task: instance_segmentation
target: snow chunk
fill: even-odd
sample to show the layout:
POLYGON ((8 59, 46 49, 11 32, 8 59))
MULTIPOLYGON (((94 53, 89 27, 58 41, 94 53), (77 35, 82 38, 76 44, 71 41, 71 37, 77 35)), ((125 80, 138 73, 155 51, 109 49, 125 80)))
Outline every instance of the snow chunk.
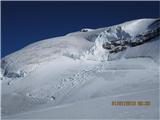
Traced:
POLYGON ((88 32, 93 31, 93 29, 85 28, 84 28, 80 30, 82 31, 80 32, 88 32))

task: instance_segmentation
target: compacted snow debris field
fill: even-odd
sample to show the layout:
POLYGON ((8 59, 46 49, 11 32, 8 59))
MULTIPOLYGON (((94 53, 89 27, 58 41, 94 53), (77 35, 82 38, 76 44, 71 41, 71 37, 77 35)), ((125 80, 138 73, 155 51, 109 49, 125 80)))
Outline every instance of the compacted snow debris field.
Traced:
POLYGON ((2 110, 2 119, 83 119, 122 119, 126 118, 137 119, 135 118, 144 119, 158 119, 159 101, 159 52, 160 44, 159 31, 160 25, 159 27, 160 19, 140 19, 127 22, 109 27, 97 29, 88 29, 90 28, 83 29, 78 32, 71 33, 64 36, 43 40, 29 45, 22 49, 3 58, 2 57, 1 64, 2 100, 1 99, 2 110), (148 101, 150 105, 134 106, 114 106, 113 101, 148 101))

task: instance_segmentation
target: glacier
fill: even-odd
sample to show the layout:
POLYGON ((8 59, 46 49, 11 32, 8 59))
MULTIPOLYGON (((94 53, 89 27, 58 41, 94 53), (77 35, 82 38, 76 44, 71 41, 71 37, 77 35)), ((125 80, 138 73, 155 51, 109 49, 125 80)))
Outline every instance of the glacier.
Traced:
POLYGON ((158 119, 159 99, 159 55, 160 41, 159 36, 160 20, 159 19, 141 19, 129 21, 117 25, 95 29, 85 28, 79 31, 67 34, 68 35, 48 39, 33 43, 1 59, 1 82, 2 86, 1 105, 2 118, 7 119, 86 119, 119 119, 130 118, 135 119, 139 118, 144 119, 148 118, 151 119, 158 119), (130 101, 137 100, 144 100, 151 101, 151 106, 122 107, 115 107, 110 104, 115 100, 121 101, 124 100, 130 101), (151 36, 147 40, 146 36, 151 34, 151 36), (132 43, 136 44, 133 47, 132 43), (139 42, 138 42, 143 39, 145 40, 139 42))

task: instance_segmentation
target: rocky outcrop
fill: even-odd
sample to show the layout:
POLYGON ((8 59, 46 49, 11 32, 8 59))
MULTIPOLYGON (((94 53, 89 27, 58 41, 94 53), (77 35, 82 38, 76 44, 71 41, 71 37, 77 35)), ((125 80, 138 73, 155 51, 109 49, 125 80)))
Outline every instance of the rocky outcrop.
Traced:
POLYGON ((160 27, 157 28, 143 32, 144 33, 141 33, 134 37, 133 38, 124 40, 125 39, 114 40, 110 42, 111 41, 105 42, 102 46, 103 48, 109 50, 109 53, 116 53, 120 51, 122 51, 126 49, 127 49, 128 46, 133 47, 143 44, 159 36, 160 36, 160 27))

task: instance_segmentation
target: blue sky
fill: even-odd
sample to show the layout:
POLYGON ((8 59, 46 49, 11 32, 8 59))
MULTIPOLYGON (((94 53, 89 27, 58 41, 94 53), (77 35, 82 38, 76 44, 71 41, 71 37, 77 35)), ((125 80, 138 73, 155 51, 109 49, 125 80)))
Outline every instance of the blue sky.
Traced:
POLYGON ((2 24, 1 28, 2 34, 2 57, 3 57, 24 47, 27 45, 37 41, 58 36, 64 35, 70 32, 77 31, 85 27, 96 28, 108 26, 130 20, 142 18, 154 18, 159 17, 159 13, 158 13, 160 2, 148 2, 150 1, 143 2, 135 1, 131 2, 127 1, 123 2, 117 2, 113 1, 107 2, 78 2, 52 2, 54 1, 46 2, 42 1, 36 2, 31 1, 25 2, 9 2, 5 1, 7 2, 2 2, 1 11, 2 9, 1 18, 2 24))

